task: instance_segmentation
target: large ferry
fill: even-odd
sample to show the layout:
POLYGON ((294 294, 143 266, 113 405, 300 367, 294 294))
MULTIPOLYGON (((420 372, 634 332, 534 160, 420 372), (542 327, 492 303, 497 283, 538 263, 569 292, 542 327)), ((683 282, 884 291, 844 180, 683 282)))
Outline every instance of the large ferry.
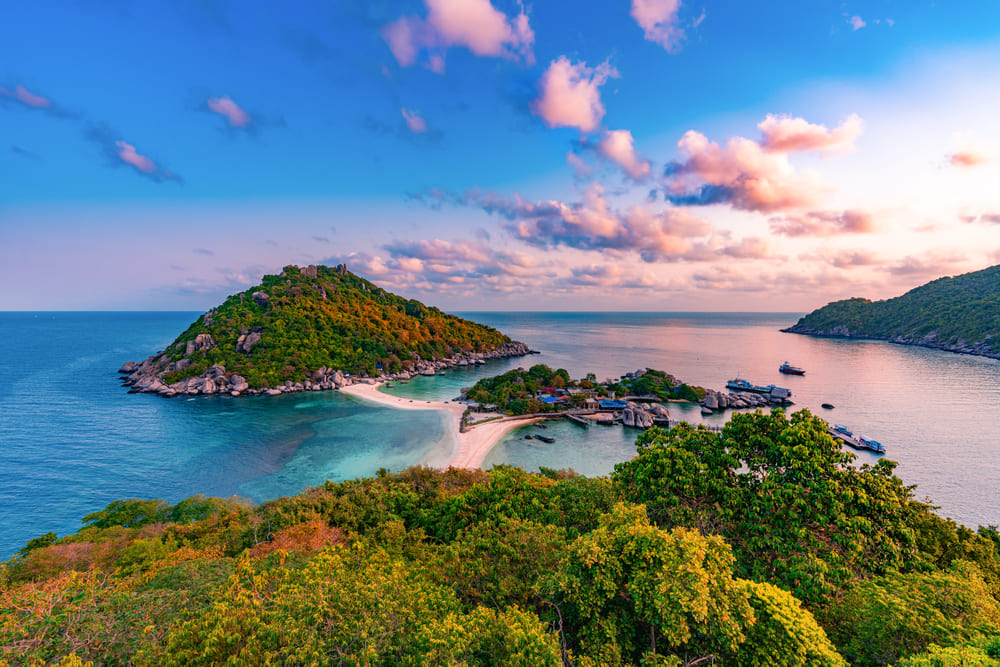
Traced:
POLYGON ((800 375, 805 375, 805 370, 801 368, 795 366, 786 361, 778 368, 780 372, 785 374, 800 375))

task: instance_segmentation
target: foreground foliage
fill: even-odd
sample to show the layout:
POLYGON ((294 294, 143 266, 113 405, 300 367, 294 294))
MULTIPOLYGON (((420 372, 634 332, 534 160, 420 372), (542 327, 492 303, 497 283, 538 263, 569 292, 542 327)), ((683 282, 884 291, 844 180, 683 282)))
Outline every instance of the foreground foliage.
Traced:
POLYGON ((822 421, 805 412, 793 415, 737 415, 721 434, 684 426, 668 431, 649 429, 638 440, 638 455, 607 478, 585 478, 566 471, 525 472, 515 468, 438 472, 419 468, 322 486, 252 508, 235 500, 193 498, 174 506, 151 500, 121 500, 84 518, 84 528, 72 535, 37 537, 0 570, 0 665, 127 665, 621 665, 995 665, 1000 654, 1000 613, 996 529, 969 530, 939 518, 894 476, 892 463, 859 467, 829 439, 822 421))

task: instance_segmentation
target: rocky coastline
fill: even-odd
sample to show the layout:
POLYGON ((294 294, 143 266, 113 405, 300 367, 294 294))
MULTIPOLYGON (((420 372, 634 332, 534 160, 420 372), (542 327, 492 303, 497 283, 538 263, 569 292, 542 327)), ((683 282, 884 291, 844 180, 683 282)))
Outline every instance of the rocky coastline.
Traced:
MULTIPOLYGON (((168 385, 163 379, 166 374, 187 368, 191 362, 188 356, 196 352, 211 349, 217 345, 210 334, 201 334, 186 344, 185 357, 176 362, 169 362, 166 350, 139 362, 127 362, 117 371, 124 376, 123 385, 130 387, 129 392, 157 394, 164 397, 208 395, 229 395, 234 397, 261 395, 275 396, 287 393, 332 390, 358 383, 375 384, 381 382, 408 379, 418 375, 435 375, 448 368, 482 365, 491 360, 523 356, 534 353, 524 343, 512 341, 492 350, 479 353, 459 353, 449 358, 428 360, 417 358, 408 370, 371 377, 365 376, 352 376, 339 370, 322 367, 307 374, 308 378, 300 382, 287 381, 280 386, 264 388, 251 388, 245 378, 221 365, 214 365, 199 376, 187 378, 168 385)), ((239 345, 246 347, 249 339, 241 338, 239 345)))
POLYGON ((994 350, 990 336, 983 340, 976 343, 970 344, 961 339, 953 344, 939 341, 937 332, 932 332, 919 337, 905 334, 893 336, 881 336, 851 332, 846 325, 839 325, 831 329, 821 330, 797 324, 781 330, 783 332, 817 337, 883 341, 901 345, 915 346, 955 353, 986 357, 1000 360, 1000 353, 994 350))

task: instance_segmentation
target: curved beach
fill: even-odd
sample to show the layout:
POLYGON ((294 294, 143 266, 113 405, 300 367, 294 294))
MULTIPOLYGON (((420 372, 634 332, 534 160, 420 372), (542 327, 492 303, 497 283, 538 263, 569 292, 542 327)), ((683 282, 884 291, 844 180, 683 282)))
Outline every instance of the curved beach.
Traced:
POLYGON ((390 407, 408 410, 443 410, 452 415, 448 422, 457 445, 448 462, 449 467, 472 469, 479 468, 493 447, 509 432, 539 420, 533 419, 489 422, 469 428, 465 433, 460 430, 461 417, 465 410, 465 406, 459 403, 434 401, 412 400, 391 395, 378 391, 378 384, 355 384, 341 387, 340 391, 360 399, 390 407))

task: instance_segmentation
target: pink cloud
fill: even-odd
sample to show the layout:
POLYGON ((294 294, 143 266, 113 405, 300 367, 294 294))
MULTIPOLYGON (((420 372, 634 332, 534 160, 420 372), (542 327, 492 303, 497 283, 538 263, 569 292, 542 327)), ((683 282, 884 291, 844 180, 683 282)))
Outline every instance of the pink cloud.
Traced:
POLYGON ((410 131, 416 134, 426 133, 428 129, 426 121, 419 115, 419 113, 402 107, 401 111, 407 126, 410 131))
POLYGON ((851 250, 835 248, 821 249, 818 253, 802 255, 800 259, 808 261, 820 260, 840 269, 851 269, 859 267, 876 266, 886 264, 885 258, 877 253, 869 250, 851 250))
POLYGON ((52 107, 51 101, 44 97, 30 92, 23 85, 17 84, 13 91, 0 87, 0 96, 8 97, 28 106, 34 108, 46 109, 52 107))
POLYGON ((928 251, 920 255, 911 255, 905 257, 893 266, 888 268, 888 272, 893 275, 910 277, 914 276, 931 278, 935 278, 962 272, 967 264, 968 258, 966 253, 954 250, 937 249, 928 251))
POLYGON ((227 120, 230 126, 240 128, 248 126, 251 121, 251 116, 228 96, 224 96, 220 98, 210 97, 207 102, 207 106, 211 111, 224 116, 227 120))
POLYGON ((856 31, 866 27, 867 23, 858 15, 854 15, 848 19, 848 23, 852 26, 852 30, 856 31))
POLYGON ((593 175, 593 167, 587 163, 575 153, 569 151, 566 156, 566 161, 573 171, 575 176, 582 179, 589 178, 593 175))
POLYGON ((948 156, 948 161, 951 166, 964 167, 975 167, 987 163, 991 160, 986 154, 973 150, 960 150, 948 156))
POLYGON ((686 133, 677 144, 683 159, 667 166, 667 197, 676 203, 686 205, 728 204, 737 209, 761 212, 770 212, 798 208, 816 203, 824 192, 817 176, 811 172, 798 173, 783 154, 766 151, 759 143, 742 137, 732 137, 723 148, 700 133, 692 130, 686 133))
POLYGON ((809 236, 814 237, 826 237, 839 234, 860 233, 871 233, 876 231, 875 219, 870 213, 856 210, 846 210, 844 211, 816 211, 803 214, 771 218, 769 224, 771 233, 793 237, 809 236))
POLYGON ((471 191, 453 201, 458 204, 478 206, 488 213, 498 215, 506 220, 500 224, 515 238, 531 245, 544 248, 559 246, 595 251, 636 252, 645 262, 682 260, 694 246, 690 239, 708 235, 712 229, 709 223, 684 209, 672 207, 656 212, 642 206, 634 206, 622 212, 612 209, 604 195, 604 189, 599 183, 592 183, 584 191, 582 201, 570 203, 554 200, 535 202, 525 201, 516 195, 512 198, 490 192, 471 191))
POLYGON ((645 38, 662 46, 670 53, 674 53, 680 50, 680 45, 685 35, 683 30, 678 26, 678 14, 681 4, 680 0, 633 0, 630 15, 643 30, 645 38))
POLYGON ((134 146, 122 140, 117 140, 115 143, 117 155, 123 162, 132 166, 146 174, 151 174, 156 173, 158 169, 154 161, 147 157, 137 153, 134 146))
POLYGON ((632 134, 627 130, 606 131, 604 137, 597 145, 598 154, 620 165, 627 175, 635 181, 640 181, 648 177, 651 171, 651 163, 635 151, 632 134))
POLYGON ((852 114, 837 127, 832 130, 827 129, 824 125, 812 124, 801 118, 769 114, 757 125, 763 136, 761 143, 762 148, 770 152, 786 152, 819 151, 827 153, 840 153, 853 149, 854 143, 863 130, 863 121, 857 114, 852 114))
POLYGON ((416 16, 402 17, 382 28, 381 34, 399 64, 406 67, 415 64, 421 52, 428 52, 428 68, 438 73, 444 72, 443 51, 452 46, 462 46, 479 56, 501 57, 521 60, 530 65, 534 63, 533 49, 534 35, 524 10, 512 19, 493 7, 489 0, 425 0, 428 13, 426 20, 416 16))
POLYGON ((591 132, 597 129, 605 113, 605 108, 601 102, 599 88, 610 78, 616 78, 619 73, 606 62, 594 68, 587 67, 584 62, 574 64, 564 55, 556 60, 552 61, 539 82, 539 96, 532 104, 532 111, 542 119, 550 127, 575 127, 584 132, 591 132))

